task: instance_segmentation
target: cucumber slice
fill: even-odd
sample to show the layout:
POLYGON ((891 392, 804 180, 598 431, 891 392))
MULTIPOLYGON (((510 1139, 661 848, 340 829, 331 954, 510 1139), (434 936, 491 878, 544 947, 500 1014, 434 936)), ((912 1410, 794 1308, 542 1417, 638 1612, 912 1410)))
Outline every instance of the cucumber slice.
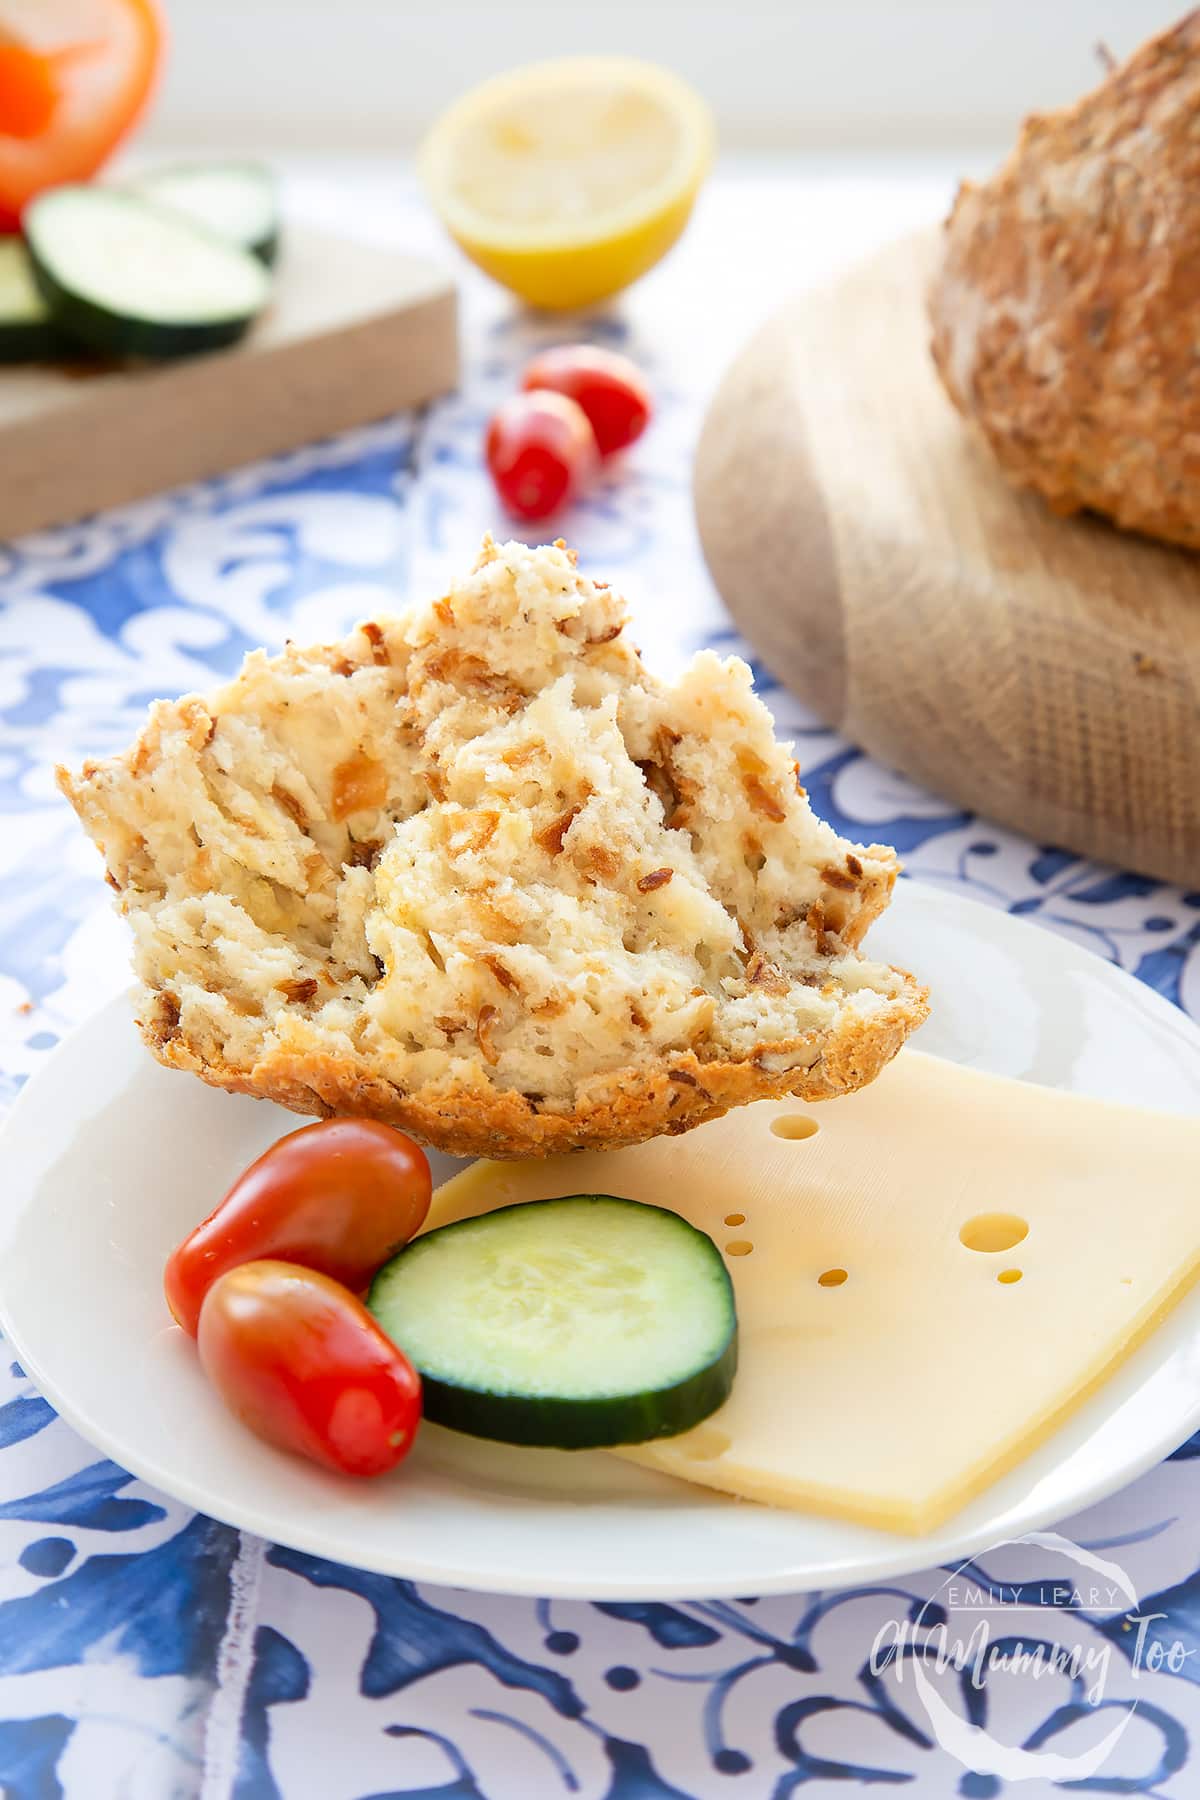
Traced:
POLYGON ((26 249, 19 238, 3 236, 0 240, 0 362, 34 360, 53 356, 62 349, 62 342, 51 321, 49 312, 37 288, 26 249))
POLYGON ((277 184, 271 169, 257 162, 224 162, 174 166, 147 172, 124 184, 125 190, 152 202, 179 211, 217 235, 227 239, 258 256, 268 267, 274 263, 279 248, 280 216, 277 184))
POLYGON ((69 185, 48 191, 26 209, 23 222, 37 285, 58 328, 94 349, 108 354, 163 357, 213 349, 234 342, 266 304, 270 289, 269 274, 258 259, 172 211, 114 189, 69 185))
POLYGON ((383 1329, 404 1349, 422 1375, 426 1418, 473 1435, 521 1444, 576 1449, 641 1442, 686 1431, 720 1407, 730 1392, 737 1362, 737 1327, 732 1284, 713 1240, 671 1211, 602 1194, 520 1203, 442 1227, 414 1240, 375 1276, 367 1304, 383 1329))

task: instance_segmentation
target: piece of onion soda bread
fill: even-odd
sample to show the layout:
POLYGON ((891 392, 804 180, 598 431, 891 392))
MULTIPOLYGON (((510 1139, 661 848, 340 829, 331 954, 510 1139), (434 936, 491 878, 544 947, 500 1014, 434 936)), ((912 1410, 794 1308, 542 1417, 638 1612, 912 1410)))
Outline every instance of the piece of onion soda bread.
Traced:
POLYGON ((367 622, 336 645, 250 654, 236 679, 212 696, 157 703, 130 750, 58 778, 102 855, 134 937, 142 1035, 160 1061, 227 1089, 267 1097, 301 1113, 372 1115, 452 1153, 526 1158, 578 1146, 614 1147, 685 1130, 747 1101, 790 1093, 821 1100, 869 1083, 926 1015, 926 992, 911 975, 860 956, 859 940, 887 901, 898 867, 892 849, 852 846, 814 815, 744 662, 701 652, 672 686, 653 678, 628 640, 623 602, 606 584, 585 578, 562 543, 536 549, 486 540, 471 576, 431 603, 367 622))

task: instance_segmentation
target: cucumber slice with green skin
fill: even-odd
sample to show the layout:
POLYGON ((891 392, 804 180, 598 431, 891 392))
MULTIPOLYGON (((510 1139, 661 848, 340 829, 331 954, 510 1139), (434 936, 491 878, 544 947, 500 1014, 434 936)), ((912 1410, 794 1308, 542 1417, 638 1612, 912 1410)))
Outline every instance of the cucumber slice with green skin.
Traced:
POLYGON ((48 191, 25 210, 23 225, 37 285, 57 327, 94 350, 118 356, 169 357, 219 348, 240 338, 270 297, 270 276, 260 260, 172 211, 115 189, 70 185, 48 191))
POLYGON ((638 1202, 604 1195, 582 1195, 513 1205, 442 1227, 417 1238, 378 1272, 370 1290, 368 1307, 386 1333, 405 1351, 422 1375, 425 1418, 465 1433, 523 1445, 581 1449, 642 1442, 687 1431, 721 1406, 730 1392, 737 1364, 737 1326, 732 1283, 713 1240, 674 1213, 638 1202))
POLYGON ((274 263, 279 248, 280 214, 277 183, 271 169, 257 162, 227 162, 180 165, 147 172, 124 184, 127 192, 183 213, 199 225, 257 255, 268 267, 274 263))
POLYGON ((22 241, 15 237, 2 237, 0 241, 0 363, 43 359, 55 356, 62 350, 62 340, 52 324, 49 312, 37 288, 27 252, 22 241))

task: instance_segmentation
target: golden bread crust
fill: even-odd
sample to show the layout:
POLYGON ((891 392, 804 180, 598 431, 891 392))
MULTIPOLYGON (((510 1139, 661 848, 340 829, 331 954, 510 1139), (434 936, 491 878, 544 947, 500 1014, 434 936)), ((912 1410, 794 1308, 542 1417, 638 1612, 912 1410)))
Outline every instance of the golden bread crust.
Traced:
POLYGON ((832 1033, 816 1033, 773 1047, 773 1052, 813 1060, 803 1071, 793 1067, 772 1076, 756 1059, 702 1061, 691 1051, 670 1056, 669 1066, 650 1072, 636 1066, 590 1079, 567 1115, 540 1110, 522 1093, 434 1083, 409 1094, 350 1060, 321 1054, 273 1054, 247 1072, 201 1059, 182 1037, 151 1013, 138 1022, 147 1045, 164 1066, 189 1071, 214 1087, 270 1100, 300 1115, 372 1117, 452 1155, 503 1160, 547 1156, 577 1148, 608 1149, 628 1147, 659 1135, 677 1135, 748 1102, 794 1096, 809 1103, 838 1097, 869 1084, 928 1015, 927 991, 909 974, 903 992, 867 1022, 843 1017, 832 1033))
POLYGON ((267 1097, 299 1113, 375 1116, 451 1153, 514 1157, 625 1144, 690 1127, 744 1102, 790 1093, 825 1099, 869 1082, 926 1014, 926 993, 911 976, 861 956, 861 939, 890 896, 899 864, 890 848, 848 844, 814 815, 744 664, 702 652, 671 687, 653 678, 626 640, 624 604, 603 584, 586 581, 565 549, 487 543, 473 575, 427 607, 366 622, 339 645, 251 654, 239 676, 215 695, 154 704, 146 728, 127 752, 58 779, 106 859, 107 877, 134 932, 142 1034, 159 1060, 226 1090, 267 1097))
POLYGON ((1200 286, 1200 11, 1195 11, 1149 42, 1075 106, 1025 121, 1016 149, 991 181, 962 184, 946 225, 941 262, 929 292, 933 358, 950 399, 980 432, 1011 481, 1037 490, 1060 513, 1092 508, 1120 526, 1195 548, 1200 547, 1200 362, 1195 349, 1200 286))

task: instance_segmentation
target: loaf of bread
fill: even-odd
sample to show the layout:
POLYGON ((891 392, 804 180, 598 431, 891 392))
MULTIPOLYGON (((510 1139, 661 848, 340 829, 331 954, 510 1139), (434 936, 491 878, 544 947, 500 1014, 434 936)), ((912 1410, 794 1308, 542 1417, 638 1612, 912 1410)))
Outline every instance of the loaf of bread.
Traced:
POLYGON ((372 1115, 452 1153, 515 1157, 625 1144, 693 1126, 745 1101, 791 1093, 821 1100, 869 1082, 926 1014, 925 993, 911 975, 862 959, 856 946, 887 901, 898 867, 891 849, 854 847, 815 817, 743 662, 702 652, 672 687, 651 677, 628 640, 623 602, 604 584, 585 579, 562 545, 537 549, 487 540, 472 576, 431 604, 361 625, 340 645, 249 655, 239 676, 214 696, 158 703, 130 751, 58 778, 104 858, 134 936, 144 1038, 161 1061, 224 1088, 271 1098, 300 1113, 372 1115))
POLYGON ((1200 10, 1145 45, 1076 106, 1026 121, 1014 152, 992 180, 962 186, 946 225, 941 263, 930 292, 933 356, 951 401, 974 423, 1011 480, 1039 491, 1056 511, 1096 510, 1123 527, 1200 548, 1200 105, 1200 10))

